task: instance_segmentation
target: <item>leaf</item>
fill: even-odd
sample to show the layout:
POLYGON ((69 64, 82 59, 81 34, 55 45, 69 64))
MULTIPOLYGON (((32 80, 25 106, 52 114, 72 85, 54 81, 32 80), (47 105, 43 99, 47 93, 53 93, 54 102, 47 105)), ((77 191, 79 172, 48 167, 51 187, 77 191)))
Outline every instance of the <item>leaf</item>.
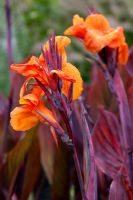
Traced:
POLYGON ((83 169, 83 164, 82 166, 83 160, 83 139, 82 132, 81 119, 80 114, 79 105, 80 104, 76 103, 75 104, 73 107, 73 109, 70 120, 71 125, 73 134, 73 141, 76 148, 76 149, 78 156, 79 161, 81 169, 83 169))
POLYGON ((114 82, 114 86, 118 100, 119 104, 119 108, 121 124, 122 128, 122 133, 124 144, 125 149, 128 151, 132 151, 133 149, 133 130, 131 118, 131 113, 130 113, 128 101, 126 93, 122 80, 118 71, 116 71, 115 74, 113 81, 114 82))
POLYGON ((50 184, 52 185, 51 192, 51 198, 52 200, 61 199, 69 199, 70 177, 70 164, 69 164, 71 160, 70 159, 68 150, 67 150, 65 145, 57 138, 58 140, 58 147, 57 144, 51 133, 50 127, 46 125, 42 124, 41 124, 39 132, 40 151, 41 153, 41 161, 42 165, 50 184))
POLYGON ((93 131, 93 144, 94 146, 95 158, 97 166, 101 171, 109 176, 113 179, 117 176, 118 173, 122 174, 125 176, 127 176, 127 169, 124 163, 126 163, 123 155, 123 151, 122 151, 120 138, 121 130, 117 119, 113 113, 103 110, 101 110, 96 124, 93 131))
POLYGON ((56 145, 54 141, 53 137, 50 130, 50 127, 46 125, 42 124, 41 123, 38 131, 39 142, 40 146, 40 150, 41 162, 44 169, 47 177, 51 185, 53 181, 54 167, 54 161, 55 155, 57 150, 56 145))
POLYGON ((30 147, 31 146, 34 139, 36 133, 36 129, 33 129, 31 130, 26 134, 24 136, 15 146, 11 151, 7 153, 6 160, 7 163, 6 168, 8 184, 10 184, 12 180, 12 179, 16 172, 18 168, 22 163, 24 159, 24 158, 28 151, 30 147))
POLYGON ((129 176, 131 187, 133 187, 133 172, 132 174, 133 162, 132 158, 133 156, 133 128, 131 116, 131 113, 129 109, 129 105, 127 96, 122 80, 118 71, 116 69, 115 75, 113 81, 114 82, 114 86, 117 98, 119 105, 120 120, 121 122, 122 132, 121 136, 123 139, 123 144, 125 151, 127 155, 127 165, 129 173, 129 176))
POLYGON ((93 147, 92 140, 89 127, 87 121, 87 112, 84 107, 82 103, 81 105, 82 121, 83 140, 84 156, 84 176, 85 186, 86 196, 88 200, 96 200, 97 198, 97 190, 96 173, 96 168, 94 155, 94 151, 93 147))
POLYGON ((126 68, 129 74, 133 77, 133 46, 130 48, 128 61, 126 65, 126 68))
POLYGON ((125 190, 124 186, 122 182, 122 178, 121 176, 117 176, 112 182, 110 188, 109 196, 109 200, 123 200, 121 199, 125 200, 129 200, 129 198, 126 191, 125 190))
POLYGON ((130 88, 128 90, 128 98, 129 108, 131 113, 131 117, 132 123, 133 125, 133 83, 130 88))
POLYGON ((22 188, 21 198, 20 198, 21 200, 28 199, 29 195, 34 189, 39 177, 41 167, 40 164, 40 152, 37 136, 35 136, 31 146, 30 147, 28 151, 27 157, 26 161, 27 160, 25 168, 23 183, 22 188))
POLYGON ((108 89, 108 86, 105 79, 103 74, 101 70, 102 69, 96 69, 99 67, 95 66, 94 67, 92 73, 92 82, 90 86, 86 92, 87 97, 84 99, 86 99, 86 103, 89 104, 90 108, 90 113, 93 120, 96 121, 98 114, 100 105, 104 105, 105 108, 111 110, 115 110, 116 108, 115 98, 111 95, 108 89))

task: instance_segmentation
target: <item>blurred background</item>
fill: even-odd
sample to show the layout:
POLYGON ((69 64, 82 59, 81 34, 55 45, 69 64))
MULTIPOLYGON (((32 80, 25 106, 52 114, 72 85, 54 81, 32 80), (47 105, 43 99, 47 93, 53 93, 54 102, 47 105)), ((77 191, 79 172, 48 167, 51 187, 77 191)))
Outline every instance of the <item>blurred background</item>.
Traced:
MULTIPOLYGON (((127 0, 90 0, 25 0, 21 1, 15 0, 10 0, 11 6, 12 33, 13 59, 13 63, 20 63, 25 61, 30 55, 34 54, 39 55, 41 46, 55 30, 56 35, 63 35, 64 30, 71 25, 72 21, 72 16, 77 13, 84 17, 89 13, 89 9, 93 8, 98 11, 106 15, 109 19, 111 24, 114 26, 122 25, 124 27, 128 44, 130 46, 133 42, 133 30, 132 26, 133 22, 133 0, 127 0)), ((9 92, 9 78, 7 53, 6 42, 6 27, 5 8, 5 4, 4 0, 0 0, 0 92, 4 93, 7 96, 9 92)), ((82 53, 79 52, 83 51, 81 43, 74 42, 77 40, 72 39, 71 47, 68 47, 68 60, 77 66, 80 70, 84 81, 89 82, 89 74, 90 68, 88 63, 85 59, 86 55, 86 52, 82 53)))
MULTIPOLYGON (((5 167, 5 161, 2 156, 6 156, 0 152, 0 170, 2 170, 0 179, 0 200, 6 199, 1 197, 1 195, 6 194, 6 191, 10 190, 10 186, 15 176, 14 191, 19 197, 21 194, 21 200, 26 199, 25 195, 29 195, 37 183, 38 185, 35 192, 36 193, 43 191, 43 195, 49 195, 50 188, 47 179, 52 183, 52 195, 56 200, 56 195, 63 195, 69 192, 68 181, 70 177, 68 167, 69 156, 68 152, 61 143, 60 146, 61 151, 57 151, 57 148, 50 133, 53 131, 47 126, 42 125, 30 131, 31 134, 20 133, 14 134, 15 133, 9 126, 9 114, 11 108, 17 105, 18 101, 18 94, 23 81, 17 74, 13 86, 13 96, 10 91, 9 70, 9 63, 7 47, 7 22, 6 17, 10 12, 6 13, 5 2, 10 2, 11 14, 12 50, 13 63, 21 63, 26 62, 31 55, 39 55, 43 44, 52 34, 54 32, 58 35, 63 35, 64 30, 72 24, 72 18, 74 14, 78 14, 85 18, 88 14, 89 10, 93 9, 105 15, 109 20, 112 26, 123 26, 125 30, 126 38, 129 45, 133 44, 133 30, 132 26, 133 22, 133 0, 52 0, 25 0, 21 1, 17 0, 0 0, 0 149, 8 150, 6 162, 7 162, 5 167), (45 173, 41 171, 43 166, 45 173), (44 177, 46 172, 47 178, 44 177), (22 177, 26 177, 24 181, 22 177), (3 95, 9 98, 4 98, 3 95), (37 181, 40 179, 39 184, 37 181), (4 104, 6 109, 4 110, 4 104)), ((89 83, 91 66, 87 60, 87 53, 84 49, 82 44, 72 37, 72 44, 67 48, 68 60, 77 67, 79 68, 83 78, 86 83, 89 83)), ((91 102, 94 101, 94 111, 97 115, 97 109, 95 105, 99 99, 97 92, 99 88, 99 84, 102 79, 98 79, 96 91, 94 87, 91 102)), ((105 99, 107 103, 107 108, 110 107, 110 97, 106 91, 106 87, 103 87, 102 93, 105 93, 105 99)), ((73 187, 70 191, 71 200, 74 195, 74 190, 73 187)), ((76 185, 77 182, 75 177, 71 179, 74 180, 76 185)), ((42 193, 37 195, 42 195, 42 193)))

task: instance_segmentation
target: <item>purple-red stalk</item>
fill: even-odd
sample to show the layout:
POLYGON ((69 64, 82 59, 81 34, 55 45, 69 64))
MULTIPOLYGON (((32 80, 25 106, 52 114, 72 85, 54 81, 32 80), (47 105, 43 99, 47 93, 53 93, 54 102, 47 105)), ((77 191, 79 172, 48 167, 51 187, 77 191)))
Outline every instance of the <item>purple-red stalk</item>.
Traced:
MULTIPOLYGON (((8 65, 10 66, 13 62, 13 56, 12 39, 12 31, 11 14, 11 9, 10 0, 5 0, 5 9, 6 25, 6 39, 7 49, 8 61, 8 65)), ((13 80, 14 72, 11 71, 9 67, 9 73, 10 87, 10 92, 9 96, 7 109, 5 123, 5 128, 3 138, 3 144, 2 151, 5 152, 6 152, 7 148, 7 137, 9 126, 9 118, 12 105, 13 88, 12 85, 13 80)))

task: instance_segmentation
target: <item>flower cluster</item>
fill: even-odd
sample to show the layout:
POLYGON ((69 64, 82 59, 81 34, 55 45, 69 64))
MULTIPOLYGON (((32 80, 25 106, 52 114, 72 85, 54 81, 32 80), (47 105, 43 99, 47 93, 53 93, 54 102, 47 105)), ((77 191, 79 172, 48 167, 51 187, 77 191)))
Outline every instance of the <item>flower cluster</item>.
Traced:
POLYGON ((108 21, 103 15, 99 14, 91 14, 87 16, 85 20, 81 17, 79 15, 75 15, 73 18, 73 26, 69 27, 65 32, 66 35, 71 35, 79 38, 82 39, 84 44, 88 51, 92 52, 93 53, 99 53, 103 48, 108 47, 114 49, 118 49, 118 60, 119 64, 124 64, 127 62, 128 56, 128 47, 126 41, 125 43, 125 38, 124 34, 123 29, 122 27, 118 27, 115 29, 111 27, 108 21))
POLYGON ((44 101, 46 105, 46 96, 49 100, 49 102, 52 102, 51 105, 54 105, 54 101, 58 101, 59 98, 56 99, 57 95, 59 97, 63 95, 69 98, 70 96, 70 90, 71 92, 71 99, 76 100, 80 95, 82 91, 82 79, 80 73, 76 67, 71 64, 67 62, 67 57, 65 47, 70 43, 70 39, 64 36, 53 36, 49 40, 42 48, 42 52, 39 58, 32 56, 28 62, 24 64, 12 64, 10 68, 22 75, 26 77, 26 79, 20 91, 20 98, 19 102, 21 105, 20 107, 16 107, 11 113, 11 124, 14 129, 18 131, 24 131, 29 129, 33 127, 40 121, 46 122, 50 123, 53 127, 58 127, 58 120, 56 119, 56 115, 53 110, 45 106, 44 101))

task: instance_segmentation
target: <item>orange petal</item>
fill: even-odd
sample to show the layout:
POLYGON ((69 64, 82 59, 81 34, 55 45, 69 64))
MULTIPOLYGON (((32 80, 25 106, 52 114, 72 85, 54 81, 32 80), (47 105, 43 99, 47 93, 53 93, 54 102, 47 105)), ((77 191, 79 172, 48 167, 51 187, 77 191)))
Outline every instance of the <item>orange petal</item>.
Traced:
POLYGON ((29 59, 28 64, 38 64, 39 60, 36 56, 31 56, 30 61, 29 59))
POLYGON ((88 16, 85 21, 87 28, 88 29, 94 29, 99 31, 104 32, 110 29, 110 25, 108 21, 103 15, 99 14, 92 14, 88 16))
POLYGON ((31 77, 29 78, 27 78, 24 82, 20 90, 20 98, 22 98, 23 97, 26 90, 26 88, 28 84, 28 82, 32 79, 34 78, 31 77))
POLYGON ((34 111, 39 118, 42 122, 46 122, 45 121, 49 123, 55 127, 56 125, 57 124, 58 124, 56 119, 55 118, 53 114, 48 108, 44 106, 42 102, 36 107, 36 109, 34 111))
POLYGON ((10 113, 11 121, 10 119, 11 126, 12 126, 14 130, 19 131, 24 131, 28 130, 37 125, 38 121, 38 118, 28 110, 26 108, 28 107, 24 107, 25 106, 21 107, 17 107, 10 113))
POLYGON ((77 37, 83 39, 86 33, 86 28, 84 24, 79 24, 81 25, 75 25, 70 27, 64 31, 65 36, 66 35, 69 35, 77 37))
POLYGON ((35 77, 33 78, 37 78, 37 79, 45 84, 47 84, 48 83, 46 75, 45 75, 43 70, 43 66, 41 66, 37 57, 33 56, 32 56, 30 60, 29 59, 28 63, 22 64, 13 64, 11 65, 11 69, 24 76, 32 78, 35 77))
POLYGON ((125 43, 125 36, 124 38, 123 28, 121 27, 119 27, 117 28, 106 35, 107 45, 112 48, 116 48, 120 46, 124 41, 125 43))
POLYGON ((88 30, 85 36, 84 42, 85 46, 87 49, 88 50, 94 53, 96 53, 100 51, 100 50, 106 46, 107 41, 104 35, 102 35, 98 33, 97 32, 97 31, 90 30, 89 32, 88 30))
POLYGON ((125 40, 122 27, 118 27, 117 29, 113 30, 109 31, 111 32, 103 33, 99 32, 95 30, 88 30, 86 34, 84 42, 87 49, 92 52, 95 53, 99 52, 101 50, 106 46, 109 46, 111 48, 118 48, 124 41, 125 40))
POLYGON ((33 55, 27 63, 19 64, 13 64, 10 66, 12 70, 16 71, 18 73, 23 75, 24 76, 29 76, 36 75, 38 72, 37 64, 38 62, 38 58, 34 56, 33 55))
POLYGON ((32 77, 36 75, 37 75, 38 72, 35 64, 12 64, 11 66, 12 67, 10 68, 18 73, 23 75, 24 76, 28 76, 26 77, 31 76, 32 76, 32 77))
MULTIPOLYGON (((69 63, 67 63, 65 67, 63 67, 62 71, 66 74, 73 79, 75 79, 75 83, 73 85, 73 100, 79 99, 77 98, 80 96, 83 89, 83 82, 79 71, 76 67, 69 63)), ((70 88, 70 82, 69 82, 65 80, 63 82, 63 86, 62 91, 64 94, 64 95, 68 96, 69 86, 70 88)))
POLYGON ((73 21, 73 25, 75 25, 79 24, 84 23, 84 19, 77 14, 75 16, 74 14, 73 21))
POLYGON ((60 78, 71 82, 75 82, 75 79, 72 78, 72 76, 70 76, 63 71, 59 70, 52 70, 49 74, 49 75, 52 79, 53 75, 54 74, 55 74, 60 78))
POLYGON ((19 103, 22 104, 29 105, 34 104, 32 105, 37 105, 40 99, 38 99, 37 95, 33 94, 28 94, 26 95, 21 98, 20 97, 19 103))
POLYGON ((73 26, 70 27, 64 31, 64 34, 73 36, 78 37, 82 39, 84 38, 86 31, 86 26, 83 18, 78 15, 74 15, 73 20, 73 26))
POLYGON ((35 106, 38 105, 38 104, 41 99, 41 98, 44 94, 44 93, 40 87, 38 86, 36 86, 31 89, 29 94, 25 95, 20 97, 19 103, 22 104, 35 106))
POLYGON ((58 49, 60 52, 65 49, 63 48, 67 46, 71 43, 71 42, 70 38, 69 38, 65 36, 57 36, 56 35, 55 40, 57 43, 58 49))
POLYGON ((37 87, 33 87, 32 91, 30 92, 35 95, 39 98, 40 98, 44 95, 44 91, 39 87, 41 86, 35 86, 37 87))
POLYGON ((128 59, 128 45, 125 43, 123 43, 118 49, 118 60, 119 64, 126 64, 128 59))

